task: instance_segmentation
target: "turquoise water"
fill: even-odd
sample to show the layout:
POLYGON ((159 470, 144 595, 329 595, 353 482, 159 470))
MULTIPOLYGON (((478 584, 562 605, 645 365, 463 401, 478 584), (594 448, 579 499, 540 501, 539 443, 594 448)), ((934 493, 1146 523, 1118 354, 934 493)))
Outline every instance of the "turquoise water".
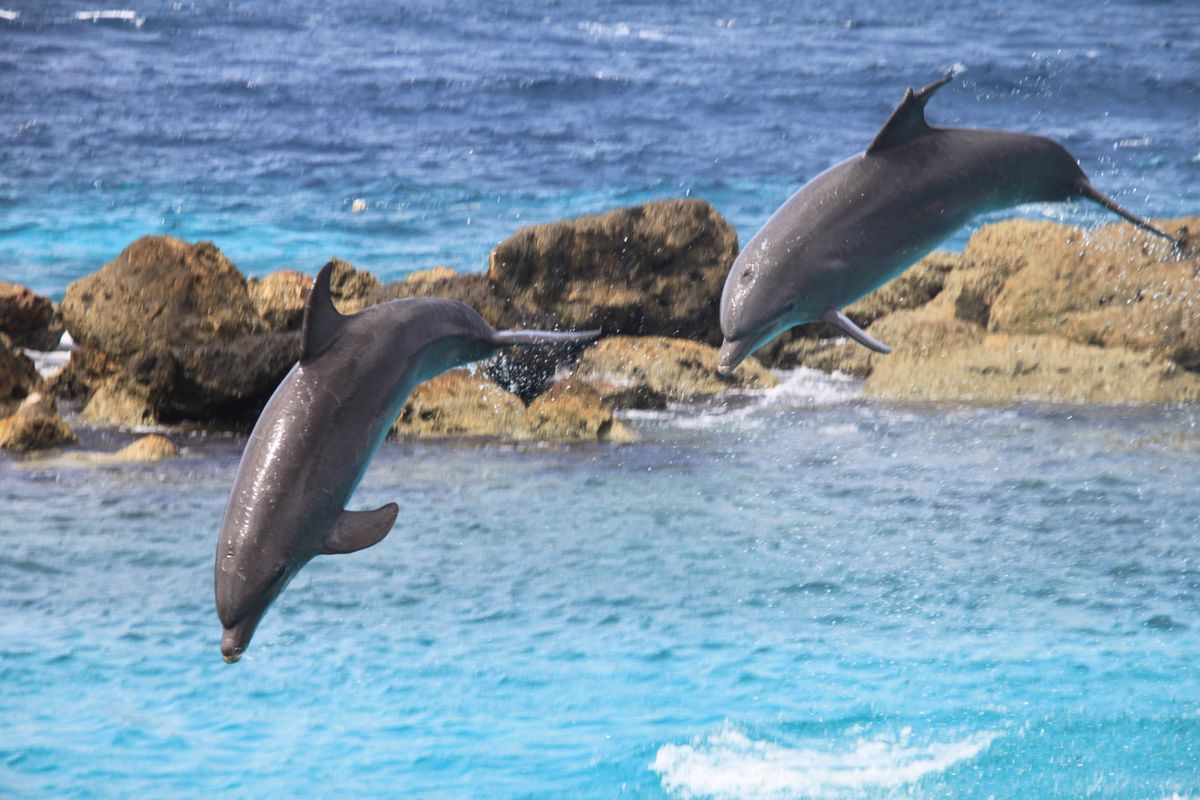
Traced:
POLYGON ((0 459, 0 720, 0 784, 6 797, 232 796, 785 798, 1190 797, 1200 795, 1200 514, 1196 507, 1200 420, 1196 409, 910 408, 856 400, 853 385, 797 373, 779 390, 712 409, 641 415, 630 420, 644 439, 628 446, 386 443, 355 498, 357 508, 399 501, 401 518, 383 544, 355 555, 314 560, 275 603, 242 663, 224 665, 211 593, 215 534, 243 442, 219 436, 185 438, 187 457, 160 465, 97 469, 0 459))
MULTIPOLYGON (((908 85, 922 86, 952 68, 965 70, 929 107, 936 124, 1013 129, 1053 136, 1065 144, 1100 188, 1140 215, 1194 214, 1200 206, 1200 6, 1192 0, 1045 3, 1032 0, 968 3, 827 0, 788 5, 766 0, 534 4, 341 0, 133 2, 117 6, 106 19, 78 0, 0 0, 0 94, 0 276, 55 296, 148 232, 212 241, 252 275, 286 267, 310 272, 335 255, 390 279, 440 263, 469 271, 484 269, 489 249, 519 227, 664 197, 689 195, 709 200, 747 239, 788 195, 821 171, 866 147, 908 85)), ((1082 202, 1023 211, 1091 225, 1114 218, 1082 202)))

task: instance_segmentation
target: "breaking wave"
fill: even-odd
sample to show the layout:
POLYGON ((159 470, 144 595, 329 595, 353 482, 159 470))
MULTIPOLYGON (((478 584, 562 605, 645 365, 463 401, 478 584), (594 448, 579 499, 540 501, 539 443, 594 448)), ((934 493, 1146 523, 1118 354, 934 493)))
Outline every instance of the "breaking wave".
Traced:
POLYGON ((900 789, 983 753, 1000 734, 995 732, 977 732, 957 741, 916 743, 908 728, 896 736, 861 737, 840 745, 810 744, 792 747, 751 738, 728 723, 719 731, 684 745, 667 744, 659 749, 650 769, 659 774, 664 790, 678 798, 711 798, 715 800, 781 800, 785 798, 834 798, 864 792, 877 793, 900 789))

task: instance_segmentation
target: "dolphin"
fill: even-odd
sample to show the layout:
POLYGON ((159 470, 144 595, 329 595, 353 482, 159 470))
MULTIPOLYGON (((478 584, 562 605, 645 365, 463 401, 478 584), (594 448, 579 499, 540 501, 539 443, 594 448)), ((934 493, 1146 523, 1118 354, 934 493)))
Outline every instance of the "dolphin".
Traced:
POLYGON ((796 192, 767 221, 737 257, 725 282, 720 304, 720 324, 724 339, 718 358, 718 370, 726 374, 778 334, 802 323, 824 320, 864 346, 885 354, 891 350, 848 319, 840 310, 897 276, 978 213, 1031 202, 1063 201, 1080 196, 1093 200, 1147 231, 1181 245, 1168 234, 1126 210, 1094 188, 1072 155, 1058 143, 1040 136, 1002 131, 932 127, 923 113, 930 96, 954 77, 950 74, 916 92, 910 87, 865 151, 826 170, 796 192))
POLYGON ((316 555, 350 553, 375 545, 389 533, 400 509, 394 502, 370 511, 349 511, 344 508, 411 391, 421 383, 450 368, 485 358, 511 345, 556 345, 594 339, 600 332, 496 331, 467 304, 444 298, 408 298, 377 305, 347 317, 334 308, 330 287, 332 262, 318 273, 305 309, 299 360, 269 399, 247 442, 225 511, 216 552, 215 593, 218 616, 224 629, 220 651, 228 664, 239 660, 266 610, 295 574, 316 555))

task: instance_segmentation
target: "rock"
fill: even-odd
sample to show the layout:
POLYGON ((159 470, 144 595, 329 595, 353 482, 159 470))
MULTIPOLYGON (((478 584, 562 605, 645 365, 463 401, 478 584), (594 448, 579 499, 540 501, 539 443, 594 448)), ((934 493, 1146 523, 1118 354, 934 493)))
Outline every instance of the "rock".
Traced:
POLYGON ((518 440, 531 438, 524 405, 519 398, 503 389, 485 376, 465 369, 455 369, 442 374, 420 385, 413 393, 391 428, 391 435, 397 437, 426 437, 469 436, 518 440))
POLYGON ((179 456, 179 449, 171 440, 164 436, 157 434, 152 434, 141 437, 110 456, 109 460, 119 462, 150 462, 173 458, 179 456))
POLYGON ((312 277, 294 270, 280 270, 269 274, 260 279, 248 279, 247 286, 251 300, 262 319, 274 330, 300 330, 307 298, 313 282, 312 277))
POLYGON ((936 401, 998 403, 1018 401, 1042 401, 1096 404, 1172 403, 1200 401, 1200 376, 1187 372, 1170 361, 1119 347, 1104 348, 1085 345, 1054 336, 987 333, 981 326, 958 319, 946 319, 923 310, 893 313, 877 323, 877 333, 897 346, 892 356, 872 355, 873 367, 863 389, 865 396, 896 401, 936 401))
POLYGON ((101 382, 105 379, 120 372, 122 365, 109 359, 104 353, 93 347, 79 346, 71 351, 70 356, 64 368, 47 381, 47 388, 54 397, 81 402, 86 402, 101 382))
POLYGON ((547 317, 528 304, 505 296, 485 274, 461 274, 444 267, 412 274, 404 280, 379 287, 356 299, 350 306, 350 310, 357 311, 376 304, 409 297, 443 297, 458 300, 475 309, 489 324, 499 329, 514 327, 528 327, 546 322, 547 317))
MULTIPOLYGON (((334 266, 331 278, 331 292, 336 308, 344 313, 351 313, 359 301, 381 288, 383 284, 377 277, 368 271, 357 269, 347 262, 334 258, 332 262, 334 266)), ((307 290, 304 297, 307 299, 307 290)))
POLYGON ((181 347, 217 336, 262 330, 249 297, 243 275, 210 241, 192 245, 171 237, 147 236, 136 241, 101 270, 70 285, 60 306, 64 317, 77 343, 97 347, 111 357, 122 359, 159 344, 181 347))
MULTIPOLYGON (((100 352, 121 369, 107 391, 122 398, 121 409, 129 407, 128 398, 141 398, 148 406, 143 416, 166 422, 182 420, 246 419, 256 413, 297 356, 298 334, 271 331, 252 303, 244 277, 212 243, 189 244, 169 237, 147 236, 135 242, 101 270, 70 285, 59 310, 77 342, 100 352)), ((126 422, 131 414, 100 420, 98 407, 88 417, 96 421, 126 422)))
POLYGON ((0 333, 0 417, 14 412, 26 398, 35 393, 43 391, 44 383, 32 360, 22 352, 6 334, 0 333))
POLYGON ((593 216, 523 228, 493 249, 487 274, 504 296, 549 313, 565 328, 602 328, 609 333, 676 336, 719 344, 718 305, 725 277, 737 253, 737 232, 707 203, 697 200, 664 200, 593 216))
MULTIPOLYGON (((865 330, 875 321, 891 312, 924 306, 941 294, 948 279, 962 271, 962 261, 958 254, 935 252, 923 258, 899 276, 865 297, 845 308, 844 312, 865 330)), ((861 376, 866 368, 866 358, 845 345, 841 333, 823 322, 805 324, 781 335, 755 353, 761 362, 771 367, 786 368, 801 366, 861 376)))
MULTIPOLYGON (((251 300, 263 320, 275 331, 298 331, 302 328, 303 315, 314 277, 295 270, 280 270, 259 278, 248 278, 247 287, 251 300)), ((381 281, 368 271, 356 269, 347 262, 333 258, 334 269, 331 279, 331 291, 335 306, 345 314, 362 309, 364 298, 382 287, 381 281)))
POLYGON ((569 440, 625 442, 636 440, 636 435, 614 417, 612 409, 605 403, 597 390, 581 380, 569 378, 558 382, 548 391, 533 401, 527 410, 531 429, 535 438, 554 441, 565 441, 569 440))
MULTIPOLYGON (((1123 222, 1088 231, 1065 226, 1050 226, 1029 253, 1019 256, 1019 244, 1027 233, 1028 224, 1004 223, 989 227, 991 249, 975 258, 1006 266, 1012 273, 993 302, 988 324, 990 330, 1018 333, 1050 333, 1079 343, 1124 348, 1171 360, 1188 370, 1200 370, 1200 254, 1194 251, 1180 259, 1167 244, 1123 222)), ((1166 230, 1200 229, 1200 217, 1157 223, 1166 230)))
POLYGON ((940 294, 949 275, 961 265, 961 258, 954 253, 934 252, 923 258, 899 276, 845 309, 844 313, 865 329, 878 319, 892 312, 924 306, 940 294))
POLYGON ((76 450, 24 462, 30 467, 77 468, 109 467, 126 464, 149 463, 174 458, 180 455, 179 448, 166 437, 158 434, 150 434, 136 440, 115 452, 105 452, 76 450))
POLYGON ((53 305, 49 299, 34 293, 26 287, 0 280, 0 332, 7 334, 17 346, 41 351, 52 350, 58 343, 64 331, 62 324, 55 316, 53 305))
POLYGON ((606 403, 618 408, 663 408, 669 403, 703 401, 734 390, 753 390, 769 388, 778 384, 778 379, 751 357, 732 376, 722 377, 715 370, 718 353, 716 348, 691 341, 661 337, 634 337, 618 336, 602 339, 582 353, 573 376, 593 386, 606 403))
POLYGON ((114 376, 104 380, 94 389, 79 415, 86 422, 104 425, 111 425, 125 427, 137 427, 160 424, 156 412, 156 403, 147 392, 140 391, 136 385, 132 385, 118 377, 114 376))
POLYGON ((50 448, 77 441, 76 436, 56 412, 51 402, 36 394, 30 395, 15 413, 0 420, 0 448, 20 453, 50 448))
MULTIPOLYGON (((553 319, 524 302, 504 295, 485 274, 460 274, 442 266, 434 269, 411 274, 403 281, 386 285, 370 293, 359 301, 359 308, 392 300, 413 297, 445 297, 458 300, 473 308, 490 324, 497 329, 518 328, 554 328, 553 319)), ((518 395, 525 403, 549 387, 556 371, 564 364, 571 363, 581 347, 558 347, 554 348, 512 348, 486 364, 488 375, 505 389, 518 395)))
POLYGON ((452 268, 445 266, 439 266, 429 269, 415 271, 405 276, 403 283, 416 284, 452 280, 458 277, 458 273, 452 268))
MULTIPOLYGON (((1013 220, 986 226, 972 236, 961 257, 931 255, 953 267, 943 273, 942 289, 920 308, 894 311, 874 319, 871 334, 896 348, 892 356, 879 356, 843 339, 788 343, 784 358, 815 367, 867 377, 864 394, 896 400, 938 400, 996 402, 1027 399, 1087 403, 1135 403, 1192 402, 1200 359, 1200 250, 1193 242, 1180 258, 1168 244, 1123 222, 1088 230, 1043 221, 1013 220)), ((1199 228, 1200 219, 1192 218, 1157 223, 1178 236, 1199 228)))
POLYGON ((534 439, 554 441, 630 441, 636 437, 614 415, 596 390, 583 382, 571 380, 561 382, 526 408, 517 397, 491 381, 487 376, 464 369, 457 369, 442 374, 417 387, 390 432, 394 437, 439 437, 458 436, 492 438, 516 441, 534 439))
POLYGON ((819 339, 801 337, 786 343, 776 356, 776 362, 791 367, 801 366, 830 373, 836 372, 855 377, 864 377, 871 372, 873 352, 846 337, 819 339))

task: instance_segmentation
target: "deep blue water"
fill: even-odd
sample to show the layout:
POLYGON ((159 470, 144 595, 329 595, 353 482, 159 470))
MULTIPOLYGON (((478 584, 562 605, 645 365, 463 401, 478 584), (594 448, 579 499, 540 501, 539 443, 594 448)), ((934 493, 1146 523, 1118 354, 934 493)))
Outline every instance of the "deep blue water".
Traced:
MULTIPOLYGON (((1171 215, 1200 209, 1200 6, 1193 2, 1049 2, 1009 0, 963 4, 866 1, 841 3, 713 2, 399 3, 353 0, 143 2, 110 5, 62 0, 3 0, 0 24, 0 274, 55 295, 147 232, 214 240, 244 269, 255 274, 286 266, 311 272, 333 254, 390 277, 443 262, 462 270, 483 269, 489 249, 522 224, 553 220, 665 196, 693 195, 712 201, 747 237, 803 181, 866 146, 908 84, 923 85, 956 65, 967 70, 930 105, 935 123, 1026 130, 1056 137, 1068 146, 1099 186, 1141 214, 1171 215), (115 19, 92 19, 99 10, 124 11, 115 19), (357 198, 367 201, 366 213, 351 213, 357 198)), ((1031 210, 1092 225, 1110 217, 1081 204, 1031 210)))
MULTIPOLYGON (((636 418, 643 441, 624 447, 386 443, 352 505, 402 504, 397 529, 376 549, 311 563, 274 606, 240 665, 223 665, 211 588, 216 532, 243 442, 177 434, 191 448, 183 460, 147 467, 94 468, 0 457, 0 797, 865 798, 1200 798, 1200 433, 1197 409, 906 408, 858 401, 843 383, 790 385, 743 407, 636 418)), ((737 3, 398 4, 379 2, 157 2, 111 6, 55 0, 0 0, 0 276, 55 295, 147 232, 214 240, 244 270, 313 269, 335 254, 390 278, 439 263, 480 270, 491 247, 519 226, 685 193, 711 200, 746 239, 791 190, 868 142, 906 86, 966 67, 930 106, 935 123, 1033 130, 1063 140, 1101 188, 1138 213, 1162 216, 1200 211, 1200 6, 1194 3, 737 3)), ((1021 212, 1095 225, 1110 217, 1082 205, 1025 207, 1021 212)), ((82 428, 87 444, 115 449, 127 435, 82 428)))
POLYGON ((242 443, 232 439, 192 440, 188 457, 159 466, 98 469, 0 460, 0 783, 5 797, 411 796, 457 798, 1163 798, 1200 796, 1200 514, 1195 503, 1200 459, 1198 410, 912 409, 857 402, 810 384, 722 413, 656 415, 634 421, 645 440, 625 447, 386 443, 355 500, 358 508, 398 500, 404 511, 389 538, 367 552, 313 561, 274 604, 242 663, 222 664, 211 588, 215 535, 242 443), (813 388, 825 406, 804 400, 813 388))

